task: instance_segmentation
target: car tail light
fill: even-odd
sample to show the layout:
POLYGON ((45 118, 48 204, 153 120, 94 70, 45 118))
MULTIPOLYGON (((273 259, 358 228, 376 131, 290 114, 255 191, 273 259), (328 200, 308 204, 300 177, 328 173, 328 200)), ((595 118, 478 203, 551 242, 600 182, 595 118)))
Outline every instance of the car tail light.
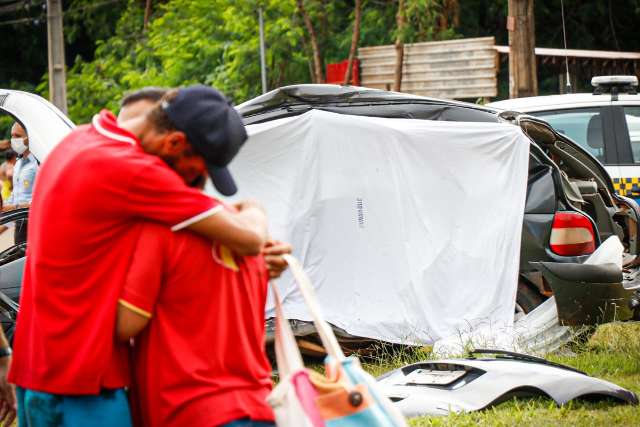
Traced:
POLYGON ((550 240, 550 247, 553 252, 559 255, 566 256, 574 256, 590 254, 595 251, 595 233, 591 222, 588 217, 576 212, 556 212, 553 223, 550 240))

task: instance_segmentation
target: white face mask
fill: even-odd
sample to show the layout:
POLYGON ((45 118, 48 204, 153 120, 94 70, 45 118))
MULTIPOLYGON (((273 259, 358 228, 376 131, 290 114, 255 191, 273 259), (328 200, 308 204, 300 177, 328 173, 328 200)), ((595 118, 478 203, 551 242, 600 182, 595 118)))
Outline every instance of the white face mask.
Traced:
POLYGON ((19 155, 21 155, 26 151, 28 147, 25 143, 25 138, 12 138, 11 141, 11 146, 13 150, 14 151, 19 155))

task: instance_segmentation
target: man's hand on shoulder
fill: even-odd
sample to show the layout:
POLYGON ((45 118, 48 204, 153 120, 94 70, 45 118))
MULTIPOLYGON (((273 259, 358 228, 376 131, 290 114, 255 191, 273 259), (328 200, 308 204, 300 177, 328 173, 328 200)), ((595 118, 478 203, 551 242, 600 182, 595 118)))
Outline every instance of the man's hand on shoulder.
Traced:
POLYGON ((260 203, 256 200, 250 199, 239 201, 232 205, 240 212, 253 208, 257 209, 263 212, 264 212, 264 209, 260 203))
POLYGON ((283 242, 272 240, 268 240, 262 252, 269 272, 269 277, 272 279, 277 278, 287 269, 287 263, 283 257, 283 255, 292 253, 292 248, 290 244, 283 242))
POLYGON ((252 200, 245 200, 232 205, 227 205, 228 209, 221 210, 216 213, 188 226, 188 229, 229 247, 232 251, 241 256, 260 254, 266 243, 268 234, 267 227, 267 218, 260 204, 252 200))

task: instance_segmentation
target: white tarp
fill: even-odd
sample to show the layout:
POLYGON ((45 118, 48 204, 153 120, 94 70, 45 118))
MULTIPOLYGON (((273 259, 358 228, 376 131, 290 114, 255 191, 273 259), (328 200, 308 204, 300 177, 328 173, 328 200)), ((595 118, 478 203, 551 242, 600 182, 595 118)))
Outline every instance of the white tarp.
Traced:
MULTIPOLYGON (((272 237, 290 242, 314 284, 326 320, 354 335, 401 343, 430 343, 463 327, 487 321, 498 325, 513 321, 528 164, 529 141, 519 128, 509 124, 445 122, 351 116, 313 110, 299 116, 248 126, 250 138, 230 167, 240 189, 239 198, 252 197, 266 205, 272 237)), ((278 281, 286 317, 304 320, 311 320, 289 273, 278 281)), ((273 317, 273 305, 268 302, 267 317, 273 317)))

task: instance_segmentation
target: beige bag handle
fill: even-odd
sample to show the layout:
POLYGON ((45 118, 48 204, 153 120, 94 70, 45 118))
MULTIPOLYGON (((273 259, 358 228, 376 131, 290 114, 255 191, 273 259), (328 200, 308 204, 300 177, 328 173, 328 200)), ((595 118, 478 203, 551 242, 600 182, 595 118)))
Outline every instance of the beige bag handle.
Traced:
POLYGON ((276 361, 280 378, 284 378, 289 375, 299 370, 304 369, 304 364, 291 327, 284 315, 278 291, 275 285, 271 282, 271 286, 274 296, 276 313, 275 324, 276 327, 275 332, 276 337, 274 345, 275 349, 276 361))
POLYGON ((306 305, 310 312, 314 324, 324 347, 327 352, 336 362, 340 362, 344 360, 345 356, 331 328, 323 318, 317 300, 314 290, 309 279, 298 260, 291 255, 282 255, 288 264, 295 279, 302 295, 306 305))
MULTIPOLYGON (((283 255, 284 258, 288 264, 301 292, 304 300, 312 316, 313 321, 326 351, 338 363, 344 360, 345 356, 340 347, 332 329, 322 317, 311 282, 296 258, 290 255, 283 255)), ((281 331, 286 331, 287 338, 282 333, 282 338, 287 339, 287 346, 292 342, 295 350, 290 352, 296 354, 298 358, 294 363, 300 363, 302 366, 302 360, 292 331, 288 322, 284 317, 280 300, 275 286, 272 285, 276 304, 276 321, 282 325, 281 331)), ((390 400, 385 398, 380 403, 390 415, 395 427, 407 427, 406 421, 398 409, 390 400)), ((364 377, 368 386, 373 388, 377 387, 374 379, 365 373, 364 377)), ((352 387, 351 381, 347 378, 343 378, 345 386, 352 387)), ((276 328, 276 357, 278 357, 278 333, 276 328)), ((279 371, 280 369, 281 360, 277 360, 279 371)), ((276 324, 277 329, 279 324, 276 324)))

